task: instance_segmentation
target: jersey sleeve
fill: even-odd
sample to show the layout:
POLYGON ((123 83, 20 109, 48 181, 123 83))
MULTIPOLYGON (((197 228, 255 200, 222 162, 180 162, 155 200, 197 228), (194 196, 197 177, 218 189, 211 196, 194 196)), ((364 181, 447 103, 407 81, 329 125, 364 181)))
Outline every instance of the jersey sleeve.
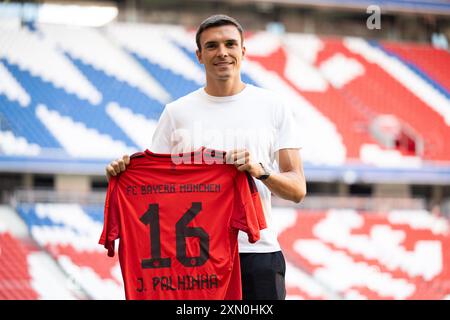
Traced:
POLYGON ((266 222, 259 194, 255 183, 252 177, 247 172, 238 172, 235 181, 235 204, 233 213, 231 219, 230 228, 237 230, 241 230, 247 233, 249 242, 254 243, 260 239, 260 230, 266 228, 266 222))
POLYGON ((104 220, 102 233, 100 237, 99 244, 103 245, 107 251, 108 256, 113 257, 115 249, 115 240, 119 238, 120 230, 120 224, 119 209, 117 206, 117 200, 116 187, 118 179, 117 177, 111 177, 108 185, 108 189, 106 195, 104 210, 104 220))

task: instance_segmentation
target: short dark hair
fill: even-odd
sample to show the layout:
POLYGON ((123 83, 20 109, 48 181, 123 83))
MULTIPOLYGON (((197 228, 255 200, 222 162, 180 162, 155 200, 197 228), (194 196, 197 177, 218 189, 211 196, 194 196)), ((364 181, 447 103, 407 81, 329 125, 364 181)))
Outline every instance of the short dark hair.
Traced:
POLYGON ((243 41, 243 29, 239 22, 235 19, 226 15, 220 14, 216 14, 218 15, 213 15, 204 20, 200 25, 197 30, 196 35, 196 43, 199 51, 201 51, 200 37, 204 30, 209 29, 209 28, 222 26, 227 25, 234 25, 238 30, 240 34, 241 38, 241 44, 243 41))

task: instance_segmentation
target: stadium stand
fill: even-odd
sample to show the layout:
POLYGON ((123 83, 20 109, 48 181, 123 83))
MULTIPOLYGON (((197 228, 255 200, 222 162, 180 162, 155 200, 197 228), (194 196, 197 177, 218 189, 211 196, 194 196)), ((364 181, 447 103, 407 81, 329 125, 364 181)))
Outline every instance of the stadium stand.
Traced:
MULTIPOLYGON (((345 209, 309 211, 277 207, 275 212, 280 241, 287 260, 287 299, 446 299, 450 297, 450 281, 449 252, 450 240, 448 219, 434 216, 423 210, 401 210, 386 212, 361 212, 345 209)), ((123 299, 123 286, 117 258, 108 258, 101 246, 96 244, 101 227, 101 206, 81 206, 73 204, 20 204, 17 209, 30 230, 33 239, 55 259, 66 275, 92 299, 123 299)), ((26 248, 7 233, 1 233, 2 245, 12 257, 7 261, 16 261, 14 266, 2 265, 3 283, 7 280, 9 268, 16 266, 23 271, 14 274, 25 283, 25 288, 14 293, 4 290, 2 294, 7 298, 38 298, 25 280, 30 279, 29 272, 25 262, 26 248)))
POLYGON ((6 206, 0 206, 0 214, 2 218, 0 222, 0 299, 5 300, 51 299, 65 300, 68 299, 86 299, 86 295, 78 287, 66 274, 62 273, 60 269, 49 255, 45 253, 28 233, 24 223, 10 207, 6 206))
POLYGON ((2 257, 0 265, 0 299, 5 300, 14 300, 19 299, 23 300, 30 299, 38 299, 38 294, 32 287, 30 282, 31 278, 28 268, 27 261, 27 249, 22 245, 20 241, 16 239, 8 232, 2 232, 0 236, 1 251, 2 257))
POLYGON ((353 210, 337 210, 297 212, 286 208, 283 212, 276 213, 283 218, 285 226, 280 234, 280 240, 287 258, 299 268, 305 270, 321 283, 325 284, 336 294, 348 299, 428 299, 432 300, 448 298, 450 293, 448 256, 450 243, 449 230, 450 223, 446 218, 432 216, 429 212, 406 210, 386 212, 360 212, 353 210))
POLYGON ((450 85, 448 77, 444 71, 450 67, 450 59, 447 51, 442 49, 434 48, 429 46, 405 43, 401 44, 389 42, 383 42, 382 45, 385 50, 400 57, 405 62, 412 67, 423 76, 429 75, 430 80, 435 79, 435 85, 440 84, 441 91, 448 96, 448 92, 450 91, 450 85))
MULTIPOLYGON (((193 46, 180 39, 193 35, 181 27, 167 26, 120 24, 116 23, 101 30, 90 28, 72 28, 61 26, 36 25, 35 29, 9 29, 2 31, 1 42, 6 44, 0 50, 0 72, 5 80, 0 87, 0 97, 3 107, 0 113, 3 155, 21 155, 30 157, 45 154, 47 149, 71 157, 103 159, 145 148, 164 104, 202 85, 202 68, 193 58, 193 46), (23 54, 33 50, 34 55, 23 54)), ((292 105, 302 131, 300 139, 305 143, 305 160, 314 166, 325 163, 343 165, 354 160, 375 166, 417 167, 432 161, 450 161, 449 144, 438 142, 437 136, 449 136, 450 108, 447 78, 436 65, 446 65, 449 56, 448 52, 421 45, 415 50, 413 44, 408 45, 401 55, 392 53, 402 45, 369 42, 360 38, 322 38, 311 35, 288 34, 284 38, 261 32, 250 34, 247 39, 248 53, 243 75, 250 83, 275 89, 287 96, 292 105), (423 148, 405 150, 384 145, 368 129, 373 118, 387 113, 406 126, 423 142, 423 148), (414 58, 419 67, 413 68, 410 61, 416 52, 424 52, 423 58, 414 58), (436 63, 425 63, 430 54, 440 58, 436 63), (330 148, 321 148, 321 141, 335 141, 330 148), (303 136, 315 136, 311 141, 303 136)))
POLYGON ((97 242, 102 229, 103 213, 101 206, 88 206, 82 207, 76 204, 37 204, 21 204, 18 208, 18 212, 26 223, 34 240, 51 255, 60 266, 82 289, 92 299, 123 299, 123 285, 117 256, 113 259, 107 257, 104 250, 97 242))

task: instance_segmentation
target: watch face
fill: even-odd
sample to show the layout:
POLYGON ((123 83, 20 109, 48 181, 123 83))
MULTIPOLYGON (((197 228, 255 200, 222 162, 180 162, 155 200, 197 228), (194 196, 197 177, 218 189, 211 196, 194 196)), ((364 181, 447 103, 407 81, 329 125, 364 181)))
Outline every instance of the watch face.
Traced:
POLYGON ((267 179, 270 175, 271 174, 269 174, 264 174, 262 175, 256 179, 263 180, 267 179))

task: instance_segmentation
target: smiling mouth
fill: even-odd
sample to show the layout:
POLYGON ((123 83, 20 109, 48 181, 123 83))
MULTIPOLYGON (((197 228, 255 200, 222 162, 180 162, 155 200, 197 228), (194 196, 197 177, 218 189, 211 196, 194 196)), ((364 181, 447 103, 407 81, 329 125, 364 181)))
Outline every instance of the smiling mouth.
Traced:
POLYGON ((217 62, 219 63, 214 63, 215 66, 227 66, 232 64, 232 62, 217 62))

